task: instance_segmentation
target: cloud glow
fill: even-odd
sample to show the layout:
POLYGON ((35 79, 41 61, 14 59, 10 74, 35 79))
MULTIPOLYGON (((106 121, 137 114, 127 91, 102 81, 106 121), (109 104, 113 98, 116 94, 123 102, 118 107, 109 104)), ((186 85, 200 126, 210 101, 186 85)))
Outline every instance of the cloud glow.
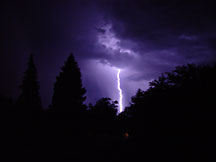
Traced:
POLYGON ((120 46, 121 40, 116 37, 114 33, 113 33, 111 29, 112 29, 112 25, 110 24, 106 24, 108 25, 104 25, 104 26, 99 28, 99 32, 100 31, 98 35, 98 43, 104 46, 105 46, 105 48, 109 50, 114 52, 118 52, 122 54, 135 55, 135 54, 136 53, 131 50, 124 47, 120 46))
MULTIPOLYGON (((98 32, 97 38, 98 44, 103 46, 108 52, 108 54, 120 55, 121 57, 130 56, 136 57, 137 55, 134 51, 126 47, 122 46, 122 42, 123 43, 120 39, 116 37, 115 33, 113 33, 111 24, 107 24, 97 28, 98 32)), ((117 66, 117 87, 119 94, 119 100, 118 98, 119 104, 119 112, 120 114, 123 110, 123 93, 122 93, 120 77, 121 69, 119 69, 118 65, 115 65, 116 68, 117 66)), ((112 60, 110 63, 108 60, 107 60, 106 60, 111 67, 113 64, 112 60)), ((119 64, 121 64, 120 61, 119 64)), ((116 59, 118 58, 117 56, 116 59)))

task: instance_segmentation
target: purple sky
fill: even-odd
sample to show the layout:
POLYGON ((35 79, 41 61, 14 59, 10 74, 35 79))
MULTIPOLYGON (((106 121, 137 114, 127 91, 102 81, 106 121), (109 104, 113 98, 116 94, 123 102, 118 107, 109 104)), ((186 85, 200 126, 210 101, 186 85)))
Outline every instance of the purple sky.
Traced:
POLYGON ((144 89, 148 88, 148 82, 157 77, 163 72, 172 70, 174 66, 190 63, 214 63, 216 59, 215 55, 216 47, 216 11, 213 1, 203 0, 190 1, 186 0, 109 0, 105 1, 101 0, 73 0, 63 0, 59 1, 53 0, 35 0, 30 1, 24 0, 11 1, 1 2, 0 7, 1 11, 0 18, 1 23, 0 30, 0 69, 1 76, 0 83, 0 94, 16 97, 18 94, 18 87, 21 83, 29 53, 34 53, 40 81, 42 101, 45 108, 50 103, 53 89, 53 84, 58 73, 69 53, 73 52, 81 68, 83 83, 87 90, 87 102, 94 102, 102 97, 109 97, 118 100, 117 79, 117 68, 121 68, 121 87, 123 91, 124 98, 123 102, 125 106, 129 104, 131 95, 134 95, 138 88, 144 89))

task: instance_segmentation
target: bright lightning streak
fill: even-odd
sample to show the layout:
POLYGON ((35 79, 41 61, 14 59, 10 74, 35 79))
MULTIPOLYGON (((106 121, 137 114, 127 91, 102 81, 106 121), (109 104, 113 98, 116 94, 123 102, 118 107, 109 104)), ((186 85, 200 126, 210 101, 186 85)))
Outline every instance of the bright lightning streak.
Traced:
POLYGON ((120 84, 120 75, 121 69, 118 69, 117 78, 117 83, 119 94, 119 112, 121 113, 123 111, 123 107, 122 100, 123 99, 122 90, 120 84))

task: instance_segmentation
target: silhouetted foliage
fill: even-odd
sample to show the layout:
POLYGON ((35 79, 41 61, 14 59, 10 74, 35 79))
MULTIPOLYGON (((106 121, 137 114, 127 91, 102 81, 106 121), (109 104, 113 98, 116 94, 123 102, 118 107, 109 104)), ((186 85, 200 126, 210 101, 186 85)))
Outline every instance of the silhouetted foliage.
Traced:
POLYGON ((92 105, 89 106, 89 112, 91 125, 90 127, 94 133, 113 133, 113 131, 115 128, 115 123, 117 111, 117 106, 118 102, 116 101, 111 101, 111 99, 109 98, 100 98, 102 99, 98 100, 94 106, 92 105))
POLYGON ((40 100, 39 90, 39 86, 37 76, 37 71, 34 62, 33 55, 31 54, 28 62, 28 66, 26 72, 25 70, 23 81, 20 87, 21 92, 19 98, 18 96, 17 105, 17 110, 20 114, 21 116, 19 117, 30 118, 38 118, 38 117, 42 111, 41 98, 40 100))
POLYGON ((52 99, 52 101, 51 110, 55 112, 68 113, 74 113, 74 115, 76 115, 82 111, 83 111, 85 107, 83 102, 85 101, 86 97, 84 96, 86 92, 86 91, 82 84, 81 75, 80 70, 77 63, 74 58, 73 54, 70 54, 67 60, 64 65, 61 69, 61 71, 57 77, 54 86, 54 93, 52 99))
POLYGON ((7 154, 4 156, 9 157, 9 161, 53 161, 180 161, 209 161, 214 159, 216 140, 215 141, 216 111, 215 93, 216 89, 216 66, 198 66, 191 64, 177 67, 171 72, 162 73, 160 77, 152 81, 149 88, 145 91, 138 89, 136 95, 131 98, 131 105, 118 115, 117 112, 118 101, 113 101, 109 98, 102 98, 97 101, 95 105, 89 104, 88 110, 84 104, 86 91, 82 84, 80 69, 72 54, 71 54, 65 63, 56 79, 54 86, 54 92, 51 105, 48 111, 42 111, 37 78, 37 74, 32 55, 31 54, 21 87, 21 92, 15 107, 12 100, 7 97, 0 96, 0 113, 3 125, 1 129, 4 141, 2 145, 7 154), (39 113, 41 117, 39 121, 39 113))
POLYGON ((169 152, 169 155, 164 154, 160 156, 173 158, 179 154, 184 154, 181 157, 183 161, 203 161, 205 156, 212 157, 212 154, 207 155, 204 148, 209 147, 208 151, 210 154, 210 146, 212 146, 211 141, 216 141, 211 137, 215 135, 214 130, 216 123, 216 104, 214 94, 216 87, 216 81, 215 77, 216 71, 216 66, 198 66, 191 64, 183 66, 178 66, 174 71, 162 74, 159 78, 151 82, 148 90, 144 91, 138 90, 137 94, 132 99, 131 106, 125 110, 125 116, 127 116, 131 124, 130 131, 133 132, 133 137, 140 141, 146 141, 143 139, 148 139, 149 145, 147 142, 146 147, 155 147, 160 148, 159 151, 163 149, 163 153, 169 152), (162 139, 166 140, 165 144, 162 139))
POLYGON ((45 130, 47 133, 49 138, 52 137, 52 139, 60 138, 69 139, 66 137, 71 137, 79 139, 85 134, 86 130, 86 125, 87 121, 86 112, 87 111, 84 102, 86 98, 85 95, 86 91, 82 84, 80 68, 74 58, 73 54, 70 54, 56 79, 56 81, 54 84, 54 93, 52 99, 52 103, 46 113, 45 118, 45 123, 46 125, 45 130))
POLYGON ((111 99, 109 98, 100 98, 102 99, 98 100, 94 106, 90 105, 90 109, 89 111, 94 114, 97 114, 97 116, 103 118, 103 119, 106 118, 114 118, 116 116, 117 112, 117 109, 118 105, 117 107, 118 102, 116 101, 111 101, 111 99))

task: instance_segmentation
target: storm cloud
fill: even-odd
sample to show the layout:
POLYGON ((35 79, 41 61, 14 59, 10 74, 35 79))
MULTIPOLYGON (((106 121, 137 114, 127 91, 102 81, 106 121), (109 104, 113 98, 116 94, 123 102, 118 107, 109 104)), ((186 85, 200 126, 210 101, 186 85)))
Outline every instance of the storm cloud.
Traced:
POLYGON ((1 81, 1 93, 16 96, 18 95, 18 86, 21 82, 22 74, 26 67, 26 64, 29 53, 35 53, 35 57, 38 68, 39 78, 41 86, 41 93, 44 105, 49 105, 52 94, 52 89, 55 78, 69 53, 73 52, 81 68, 84 85, 87 90, 87 102, 94 102, 101 97, 109 97, 118 100, 118 95, 116 81, 116 68, 122 69, 121 74, 121 79, 124 98, 124 105, 129 105, 130 97, 135 94, 137 88, 147 89, 149 81, 156 78, 163 72, 170 71, 176 66, 189 63, 202 64, 210 64, 215 63, 216 39, 216 22, 215 17, 216 13, 213 1, 205 1, 167 0, 163 1, 157 0, 113 0, 105 1, 101 0, 83 1, 71 1, 67 0, 59 1, 30 1, 22 0, 20 1, 10 1, 4 2, 1 6, 1 20, 2 24, 0 28, 1 38, 2 43, 0 48, 1 56, 1 72, 5 77, 1 81))

